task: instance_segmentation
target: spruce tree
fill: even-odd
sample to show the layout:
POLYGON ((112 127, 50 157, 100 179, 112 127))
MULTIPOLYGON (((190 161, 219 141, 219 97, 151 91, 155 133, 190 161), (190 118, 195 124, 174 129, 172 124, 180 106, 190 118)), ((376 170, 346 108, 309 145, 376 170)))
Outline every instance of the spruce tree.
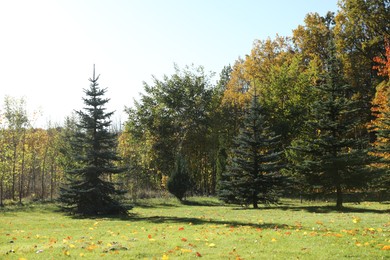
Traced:
POLYGON ((311 118, 307 123, 306 129, 310 132, 304 140, 297 141, 293 147, 302 160, 296 165, 296 169, 302 174, 311 185, 321 186, 324 191, 336 192, 336 208, 342 208, 343 204, 343 194, 347 188, 361 188, 367 185, 371 176, 370 170, 367 166, 373 161, 373 157, 368 154, 369 142, 367 135, 363 135, 359 133, 359 129, 362 129, 364 125, 359 114, 361 111, 358 102, 353 100, 354 89, 347 85, 343 77, 341 62, 336 56, 335 44, 332 36, 330 32, 328 42, 327 53, 327 57, 324 63, 324 73, 321 79, 321 85, 317 87, 317 92, 318 100, 312 103, 310 114, 311 118))
POLYGON ((281 167, 280 161, 281 153, 278 149, 280 147, 279 142, 279 137, 270 131, 265 120, 263 110, 258 101, 256 93, 253 96, 251 104, 247 110, 244 117, 243 126, 235 140, 235 147, 232 151, 232 158, 230 162, 227 166, 226 172, 222 174, 222 179, 220 183, 218 195, 221 200, 230 203, 250 205, 254 208, 258 208, 258 203, 261 202, 265 204, 274 203, 278 202, 279 193, 283 184, 283 177, 277 172, 281 167))
POLYGON ((95 77, 95 69, 90 80, 90 89, 83 89, 86 96, 83 100, 86 107, 82 110, 76 112, 79 117, 77 128, 74 139, 71 143, 71 148, 78 152, 74 159, 76 167, 67 171, 67 185, 61 188, 60 193, 60 200, 65 210, 75 213, 85 215, 114 214, 123 214, 127 212, 126 208, 119 203, 116 197, 125 193, 116 189, 115 184, 109 181, 113 174, 119 174, 125 170, 115 166, 114 162, 120 160, 115 151, 116 143, 116 136, 108 130, 111 123, 110 118, 114 112, 105 112, 105 106, 109 100, 103 97, 107 89, 100 88, 97 83, 99 76, 95 77))

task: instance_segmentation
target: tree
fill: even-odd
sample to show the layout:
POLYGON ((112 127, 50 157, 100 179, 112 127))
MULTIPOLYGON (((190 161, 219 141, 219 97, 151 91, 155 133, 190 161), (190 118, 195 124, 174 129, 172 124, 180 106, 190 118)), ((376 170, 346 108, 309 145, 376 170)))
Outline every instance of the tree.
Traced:
POLYGON ((182 201, 185 195, 185 194, 189 189, 191 184, 190 177, 190 176, 185 158, 179 153, 176 158, 175 167, 173 171, 169 177, 167 184, 168 191, 181 201, 182 201))
POLYGON ((390 83, 389 79, 390 75, 390 41, 386 39, 386 53, 385 57, 375 57, 374 61, 378 63, 374 68, 378 70, 378 74, 385 77, 385 80, 377 86, 375 96, 372 103, 374 105, 371 109, 374 117, 368 129, 377 134, 376 135, 376 139, 374 143, 374 147, 375 155, 379 157, 380 161, 376 166, 381 169, 383 169, 384 174, 380 174, 374 181, 372 186, 377 190, 384 192, 388 192, 388 188, 390 184, 390 169, 389 165, 390 157, 390 89, 390 83))
POLYGON ((77 168, 67 171, 68 175, 68 184, 60 189, 60 199, 66 211, 87 215, 110 214, 123 214, 127 212, 126 208, 114 197, 124 193, 116 189, 114 183, 107 180, 111 175, 122 173, 124 169, 116 167, 113 163, 120 160, 114 149, 116 145, 116 136, 108 131, 111 121, 108 119, 112 116, 113 112, 106 113, 104 107, 109 100, 103 97, 107 89, 100 89, 97 82, 100 76, 95 77, 95 70, 92 79, 90 77, 90 88, 84 90, 86 96, 83 100, 86 106, 83 111, 76 111, 79 117, 75 139, 72 143, 73 150, 81 152, 73 158, 77 163, 77 168))
POLYGON ((129 118, 126 129, 131 131, 132 136, 138 138, 138 145, 148 144, 151 151, 146 151, 153 164, 149 167, 153 172, 156 184, 160 185, 163 178, 170 175, 174 168, 176 157, 180 147, 182 155, 187 159, 187 165, 192 177, 196 181, 193 188, 206 192, 210 190, 211 164, 208 149, 210 144, 209 133, 210 118, 213 102, 213 89, 210 83, 211 75, 205 73, 203 67, 187 67, 181 71, 175 66, 176 72, 170 76, 166 76, 161 80, 154 78, 153 85, 144 84, 145 92, 141 97, 139 102, 135 102, 135 109, 128 109, 129 118))
POLYGON ((244 117, 244 121, 240 133, 235 140, 237 147, 232 151, 233 157, 230 164, 222 177, 219 192, 219 198, 224 201, 229 203, 246 204, 244 205, 252 204, 254 208, 258 208, 259 201, 265 204, 274 203, 278 202, 278 192, 283 183, 283 177, 277 172, 281 167, 280 160, 281 152, 277 150, 279 137, 270 132, 266 124, 261 106, 260 105, 255 91, 254 93, 251 104, 244 117))
MULTIPOLYGON (((25 136, 26 128, 29 122, 26 109, 26 103, 24 99, 17 99, 6 96, 5 99, 5 117, 7 121, 9 130, 11 133, 11 140, 13 152, 12 161, 12 189, 11 191, 12 199, 15 200, 15 191, 17 178, 18 154, 18 148, 22 150, 23 156, 24 154, 25 136), (22 145, 22 148, 18 147, 22 145)), ((19 174, 19 184, 21 184, 23 172, 23 168, 19 174)), ((19 189, 19 197, 21 201, 21 189, 19 189)))
POLYGON ((335 18, 336 23, 334 29, 336 44, 339 52, 342 53, 341 58, 343 65, 343 73, 349 85, 355 88, 355 99, 360 101, 361 110, 360 115, 366 123, 372 119, 371 112, 371 102, 375 94, 375 88, 383 79, 374 71, 374 57, 385 55, 385 39, 390 37, 390 28, 389 24, 390 16, 390 2, 387 0, 341 0, 339 3, 340 9, 335 18))
POLYGON ((294 144, 293 149, 298 152, 298 156, 303 159, 296 166, 298 170, 306 177, 307 181, 313 185, 321 185, 324 190, 336 191, 337 202, 336 203, 337 208, 342 208, 343 204, 343 193, 348 188, 360 188, 368 185, 371 174, 367 166, 373 161, 373 157, 368 154, 368 150, 369 144, 368 139, 355 134, 361 124, 360 110, 357 102, 350 98, 353 94, 353 90, 350 86, 345 84, 340 61, 336 56, 334 40, 331 34, 328 34, 327 58, 324 62, 325 73, 323 76, 321 85, 317 87, 318 92, 317 95, 322 98, 312 104, 311 111, 312 116, 307 124, 307 129, 313 134, 308 134, 306 138, 294 144))

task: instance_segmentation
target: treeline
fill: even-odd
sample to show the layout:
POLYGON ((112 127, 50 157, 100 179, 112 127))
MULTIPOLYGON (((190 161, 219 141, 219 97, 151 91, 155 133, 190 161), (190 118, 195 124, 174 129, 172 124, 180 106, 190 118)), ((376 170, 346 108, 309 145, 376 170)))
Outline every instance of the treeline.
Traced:
MULTIPOLYGON (((388 158, 389 68, 390 49, 389 40, 390 2, 386 0, 341 0, 339 12, 322 15, 311 13, 306 16, 304 25, 298 26, 289 37, 277 36, 273 39, 255 40, 251 53, 224 68, 215 83, 213 73, 208 73, 201 67, 190 66, 176 69, 175 74, 154 79, 151 84, 144 84, 144 91, 133 107, 126 109, 128 117, 123 130, 117 133, 118 141, 117 151, 123 160, 119 164, 127 169, 126 174, 113 178, 135 198, 167 189, 170 177, 180 169, 179 165, 185 165, 187 192, 191 194, 216 195, 226 183, 227 173, 236 159, 239 137, 247 127, 245 120, 255 97, 261 108, 261 116, 269 126, 269 132, 278 137, 277 147, 280 152, 278 173, 289 179, 289 190, 297 193, 336 192, 340 187, 345 192, 365 189, 387 192, 389 183, 388 162, 384 159, 388 158), (315 153, 299 153, 306 150, 316 150, 331 137, 341 143, 334 153, 334 158, 347 158, 355 150, 380 159, 368 161, 365 166, 371 168, 371 176, 353 174, 361 169, 344 166, 336 167, 340 179, 328 176, 324 182, 322 173, 331 171, 324 168, 317 170, 299 167, 317 159, 326 162, 328 157, 320 157, 315 153), (333 123, 346 130, 327 135, 329 127, 321 124, 321 115, 332 111, 325 108, 325 100, 333 96, 335 101, 343 100, 345 106, 333 123), (332 79, 338 94, 328 96, 323 90, 332 79), (361 179, 364 183, 345 177, 349 175, 361 179), (361 140, 354 144, 342 140, 361 140), (318 144, 311 147, 307 146, 307 142, 318 144), (352 101, 349 109, 346 100, 352 101), (340 184, 330 185, 331 180, 340 184), (338 67, 334 71, 329 66, 338 67)), ((68 118, 64 126, 35 129, 30 126, 23 101, 6 98, 1 120, 0 189, 0 204, 4 199, 21 200, 26 197, 39 199, 56 198, 66 170, 75 166, 70 147, 70 141, 76 130, 78 118, 68 118)), ((265 155, 270 148, 260 147, 258 152, 265 155)), ((322 148, 318 153, 326 154, 322 148)))

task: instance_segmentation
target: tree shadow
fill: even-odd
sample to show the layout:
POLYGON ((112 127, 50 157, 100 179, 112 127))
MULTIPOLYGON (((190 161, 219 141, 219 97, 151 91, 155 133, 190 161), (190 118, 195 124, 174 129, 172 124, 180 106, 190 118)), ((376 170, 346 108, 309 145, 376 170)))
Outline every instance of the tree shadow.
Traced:
MULTIPOLYGON (((173 224, 194 225, 203 225, 207 224, 218 225, 226 225, 233 228, 236 227, 245 226, 254 228, 269 229, 276 229, 279 227, 288 227, 288 224, 272 223, 266 223, 258 224, 249 222, 237 221, 233 221, 219 220, 204 218, 185 217, 165 216, 143 216, 136 214, 130 214, 126 217, 120 218, 120 220, 135 222, 142 221, 148 222, 156 224, 167 223, 173 224)), ((119 220, 116 218, 112 220, 119 220)))
POLYGON ((357 207, 353 207, 345 206, 340 209, 335 206, 299 206, 279 205, 281 206, 269 207, 271 206, 263 207, 263 209, 278 209, 286 211, 306 211, 312 213, 365 213, 386 214, 390 213, 390 209, 383 210, 375 209, 370 209, 357 207))
POLYGON ((183 205, 192 206, 199 206, 212 207, 221 206, 225 206, 225 205, 219 202, 215 201, 210 201, 212 200, 207 201, 203 201, 189 200, 185 200, 181 202, 183 205))
POLYGON ((136 202, 132 204, 135 206, 133 207, 144 208, 148 208, 152 209, 155 208, 176 208, 181 206, 173 203, 163 202, 165 203, 156 203, 140 202, 136 202))

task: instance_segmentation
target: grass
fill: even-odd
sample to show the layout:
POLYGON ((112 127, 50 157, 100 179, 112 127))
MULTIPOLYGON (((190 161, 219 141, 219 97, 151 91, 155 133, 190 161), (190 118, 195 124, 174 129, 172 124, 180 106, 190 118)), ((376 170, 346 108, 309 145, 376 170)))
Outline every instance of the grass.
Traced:
POLYGON ((58 211, 54 204, 32 204, 22 207, 14 206, 0 210, 0 259, 186 259, 283 259, 390 259, 390 221, 389 204, 366 202, 359 205, 346 204, 344 212, 338 212, 330 203, 301 203, 291 200, 284 200, 280 206, 266 207, 255 210, 223 205, 215 198, 190 198, 184 206, 173 199, 153 199, 139 201, 129 217, 119 219, 110 217, 94 218, 76 218, 58 211))

